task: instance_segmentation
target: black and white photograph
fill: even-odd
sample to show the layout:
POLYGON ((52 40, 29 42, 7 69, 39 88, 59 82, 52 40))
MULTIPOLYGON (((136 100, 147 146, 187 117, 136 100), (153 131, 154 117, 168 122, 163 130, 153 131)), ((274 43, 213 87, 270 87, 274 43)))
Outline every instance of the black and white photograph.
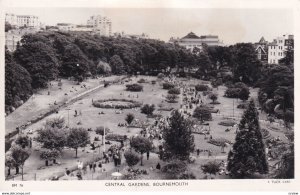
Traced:
POLYGON ((83 7, 20 7, 16 5, 5 8, 4 17, 5 67, 4 108, 5 134, 4 177, 6 181, 48 181, 85 180, 135 181, 160 180, 187 181, 192 180, 295 179, 294 117, 294 48, 295 20, 292 8, 217 8, 139 7, 127 8, 92 6, 87 5, 83 7))

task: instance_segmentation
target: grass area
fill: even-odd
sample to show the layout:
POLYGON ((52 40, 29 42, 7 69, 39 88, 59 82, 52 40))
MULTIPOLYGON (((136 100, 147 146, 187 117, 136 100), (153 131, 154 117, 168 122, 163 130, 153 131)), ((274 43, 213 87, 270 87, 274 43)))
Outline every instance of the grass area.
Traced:
MULTIPOLYGON (((148 123, 153 123, 154 119, 148 117, 140 112, 140 108, 118 110, 109 108, 98 108, 93 106, 92 102, 96 100, 115 99, 125 99, 137 101, 143 104, 153 104, 157 107, 153 114, 159 114, 163 116, 168 116, 171 111, 158 111, 158 107, 179 109, 182 101, 181 94, 177 103, 169 103, 165 101, 168 91, 162 88, 163 80, 159 80, 155 77, 140 76, 132 78, 129 82, 115 84, 105 88, 93 92, 64 108, 25 129, 25 133, 31 130, 34 132, 30 136, 35 138, 35 130, 41 128, 47 119, 59 116, 65 118, 68 126, 73 127, 81 127, 94 129, 99 126, 104 126, 110 129, 111 133, 130 136, 138 134, 141 129, 137 128, 118 127, 118 123, 125 123, 125 118, 128 113, 134 114, 135 118, 141 121, 148 121, 148 123), (150 82, 142 83, 143 87, 143 92, 132 92, 126 91, 125 85, 135 83, 143 77, 146 81, 158 80, 155 85, 150 82), (75 110, 81 115, 75 116, 75 110)), ((104 147, 102 146, 95 151, 91 151, 88 147, 80 149, 78 155, 78 159, 74 158, 76 151, 64 148, 62 158, 58 160, 61 164, 51 166, 44 168, 44 162, 39 157, 39 150, 40 146, 35 142, 33 142, 33 151, 29 159, 25 162, 24 175, 25 180, 43 180, 55 175, 62 174, 66 168, 71 169, 75 167, 77 160, 79 159, 86 163, 94 160, 100 157, 104 147)), ((27 120, 35 114, 38 114, 48 108, 55 101, 59 102, 66 101, 65 93, 71 93, 75 96, 75 92, 68 92, 76 86, 69 81, 64 81, 62 90, 57 89, 55 83, 51 90, 50 95, 45 94, 48 90, 43 90, 33 99, 31 99, 6 118, 6 125, 8 130, 12 129, 17 125, 27 120)), ((209 121, 210 135, 213 139, 225 139, 234 142, 236 133, 234 128, 218 125, 221 121, 225 121, 229 118, 238 124, 244 109, 237 109, 236 107, 242 100, 230 99, 223 96, 226 88, 222 86, 217 89, 213 89, 213 92, 218 94, 218 101, 222 104, 214 105, 214 109, 219 109, 220 113, 212 113, 213 120, 209 121), (224 131, 229 128, 231 131, 224 131)), ((195 149, 208 150, 212 150, 212 156, 209 157, 207 152, 201 152, 199 157, 196 157, 196 161, 188 166, 189 170, 195 174, 198 180, 205 176, 200 169, 201 165, 211 160, 226 160, 228 152, 231 146, 225 148, 225 153, 221 153, 221 147, 208 143, 209 135, 206 140, 204 135, 194 134, 195 140, 195 149)), ((147 175, 142 175, 141 179, 163 179, 164 175, 156 170, 150 172, 150 166, 155 167, 158 162, 165 164, 159 160, 156 154, 152 153, 149 160, 144 160, 144 166, 137 165, 135 168, 145 169, 150 173, 147 175)), ((82 178, 87 179, 111 179, 110 174, 118 169, 122 173, 126 172, 127 167, 123 157, 123 164, 118 168, 115 168, 112 163, 105 165, 107 170, 105 173, 99 171, 96 173, 89 172, 82 178)), ((177 80, 187 86, 193 86, 204 82, 194 79, 179 79, 177 80)), ((90 80, 85 83, 90 88, 99 85, 99 80, 90 80)), ((96 144, 101 145, 101 137, 93 131, 90 132, 91 141, 98 135, 100 139, 96 144)), ((285 139, 283 133, 274 131, 269 133, 273 136, 279 136, 285 139)), ((204 104, 208 104, 212 101, 206 96, 201 95, 204 104)), ((251 89, 251 97, 256 98, 258 89, 251 89)), ((77 85, 77 95, 84 90, 77 85)), ((187 111, 192 113, 195 107, 187 111)), ((20 176, 15 176, 16 180, 20 179, 20 176)), ((217 178, 223 178, 226 176, 217 176, 217 178)), ((156 146, 160 143, 155 141, 156 146)), ((61 179, 69 179, 64 177, 61 179)))

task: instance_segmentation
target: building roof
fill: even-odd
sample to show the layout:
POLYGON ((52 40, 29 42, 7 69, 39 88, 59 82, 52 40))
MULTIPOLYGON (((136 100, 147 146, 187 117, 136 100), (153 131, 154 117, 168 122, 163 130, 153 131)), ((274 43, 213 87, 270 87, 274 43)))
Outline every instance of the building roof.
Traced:
POLYGON ((264 37, 261 37, 260 41, 258 42, 261 43, 266 43, 266 41, 264 37))
POLYGON ((182 39, 200 39, 200 37, 198 37, 195 33, 191 32, 190 33, 183 37, 182 39))

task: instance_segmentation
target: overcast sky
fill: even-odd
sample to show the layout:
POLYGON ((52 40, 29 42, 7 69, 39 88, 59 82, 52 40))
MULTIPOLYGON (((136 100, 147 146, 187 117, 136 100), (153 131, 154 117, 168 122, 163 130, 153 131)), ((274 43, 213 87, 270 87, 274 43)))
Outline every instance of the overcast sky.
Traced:
POLYGON ((182 9, 178 8, 91 8, 7 8, 6 11, 8 13, 36 15, 40 17, 40 21, 47 25, 54 25, 57 23, 64 22, 78 24, 85 24, 90 15, 99 15, 106 16, 112 20, 112 32, 124 32, 130 34, 136 34, 147 33, 150 37, 168 41, 170 37, 182 37, 192 31, 198 35, 205 35, 209 34, 216 35, 226 44, 231 44, 239 42, 257 42, 263 35, 267 41, 271 41, 278 36, 285 34, 294 34, 293 23, 293 10, 287 9, 208 9, 194 8, 196 9, 186 8, 182 9))

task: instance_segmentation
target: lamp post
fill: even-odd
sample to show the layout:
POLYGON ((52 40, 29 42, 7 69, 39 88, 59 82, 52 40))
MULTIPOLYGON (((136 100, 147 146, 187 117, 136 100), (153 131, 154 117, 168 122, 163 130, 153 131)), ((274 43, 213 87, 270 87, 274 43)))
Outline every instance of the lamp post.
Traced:
POLYGON ((68 112, 68 129, 69 127, 69 111, 72 109, 68 108, 66 109, 68 112))

